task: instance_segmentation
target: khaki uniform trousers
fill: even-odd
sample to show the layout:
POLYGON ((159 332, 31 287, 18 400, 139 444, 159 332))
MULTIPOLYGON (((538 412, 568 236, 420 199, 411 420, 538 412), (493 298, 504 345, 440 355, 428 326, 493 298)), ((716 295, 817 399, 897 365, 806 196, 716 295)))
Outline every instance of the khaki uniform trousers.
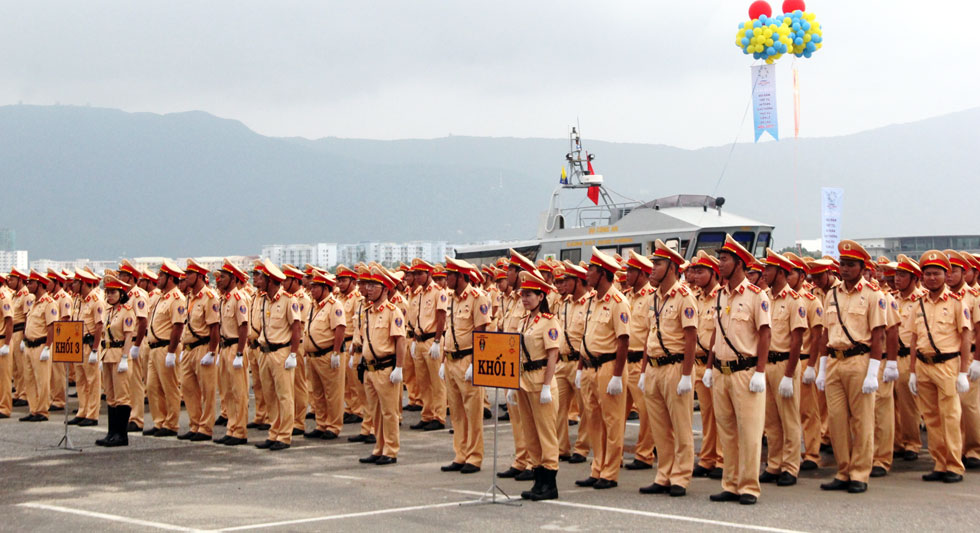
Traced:
POLYGON ((650 427, 650 420, 647 414, 647 405, 644 392, 639 389, 638 385, 642 363, 636 363, 628 363, 629 369, 628 380, 624 380, 624 392, 628 395, 626 416, 629 412, 629 407, 631 403, 635 406, 639 416, 639 428, 637 440, 634 450, 634 459, 652 465, 655 459, 653 452, 654 446, 654 437, 650 427))
POLYGON ((680 362, 659 367, 653 364, 648 365, 645 378, 645 393, 643 398, 649 426, 652 430, 652 437, 657 450, 657 470, 655 482, 660 485, 678 485, 686 488, 692 480, 694 462, 693 415, 693 392, 677 395, 677 386, 682 376, 683 366, 680 362))
POLYGON ((208 345, 205 344, 186 351, 180 357, 179 365, 181 369, 180 376, 181 391, 189 420, 189 428, 191 432, 211 435, 215 418, 217 394, 217 367, 219 354, 214 354, 214 361, 211 365, 205 366, 201 364, 201 360, 208 351, 208 345))
MULTIPOLYGON (((800 415, 802 428, 803 444, 802 459, 812 461, 820 465, 821 423, 820 410, 818 396, 819 391, 814 383, 806 384, 801 381, 799 390, 800 406, 800 415)), ((805 361, 801 361, 799 365, 805 365, 805 361)))
POLYGON ((83 363, 75 365, 76 371, 76 390, 79 407, 77 417, 98 420, 101 404, 101 394, 102 390, 101 375, 98 362, 88 363, 91 352, 86 346, 83 350, 83 363))
POLYGON ((817 393, 817 399, 821 423, 821 444, 831 444, 829 418, 829 410, 825 391, 820 391, 818 388, 817 393))
POLYGON ((725 463, 722 484, 722 490, 742 495, 750 494, 758 497, 761 493, 759 474, 761 458, 761 443, 764 427, 766 397, 764 393, 753 393, 748 388, 755 369, 748 369, 725 375, 717 369, 713 369, 711 390, 719 438, 725 463))
POLYGON ((26 400, 28 398, 27 391, 25 367, 26 363, 24 350, 20 348, 21 344, 24 339, 24 331, 17 331, 13 333, 10 351, 12 373, 15 391, 13 393, 13 398, 26 400))
POLYGON ((346 364, 349 356, 345 354, 340 354, 340 367, 332 368, 330 362, 330 353, 319 357, 308 357, 307 364, 310 372, 311 398, 316 419, 316 429, 322 431, 328 431, 339 435, 343 426, 343 399, 346 364))
MULTIPOLYGON (((508 405, 508 412, 512 428, 512 436, 514 441, 515 457, 511 466, 518 470, 527 470, 539 465, 532 464, 525 437, 526 433, 524 428, 522 414, 516 405, 508 405)), ((481 398, 485 396, 481 389, 481 398)), ((480 411, 482 417, 482 406, 480 411)))
POLYGON ((146 378, 145 372, 147 368, 147 361, 149 358, 149 349, 145 339, 143 344, 139 350, 139 356, 137 360, 129 359, 130 393, 130 401, 131 411, 129 421, 136 424, 139 428, 143 429, 145 412, 144 405, 144 400, 146 396, 145 386, 146 378))
POLYGON ((66 401, 66 392, 67 364, 60 363, 52 364, 50 377, 51 405, 57 407, 65 407, 66 401))
POLYGON ((698 461, 699 465, 708 469, 723 468, 723 463, 721 451, 718 441, 718 430, 714 410, 711 390, 703 384, 702 380, 706 367, 704 363, 696 362, 693 370, 694 384, 694 389, 697 394, 700 409, 702 430, 702 438, 698 461))
POLYGON ((435 420, 445 424, 446 420, 447 394, 445 382, 438 377, 438 370, 442 359, 431 359, 429 352, 435 339, 430 339, 422 342, 416 342, 415 354, 412 358, 414 362, 415 378, 422 407, 421 420, 425 422, 435 420))
POLYGON ((266 404, 266 398, 260 365, 261 351, 257 348, 248 347, 246 348, 245 357, 247 361, 249 375, 251 376, 252 390, 252 395, 254 396, 255 410, 253 422, 260 424, 269 422, 268 412, 266 404))
POLYGON ((840 360, 832 358, 827 362, 825 391, 829 415, 830 436, 838 469, 836 478, 845 481, 868 482, 873 459, 873 439, 875 394, 863 394, 862 389, 869 362, 869 355, 859 355, 840 360))
POLYGON ((578 361, 563 361, 559 359, 556 364, 555 379, 557 396, 553 395, 553 403, 557 403, 557 423, 556 427, 559 452, 559 456, 567 456, 571 454, 571 445, 569 437, 569 413, 572 406, 576 401, 576 391, 574 381, 578 361))
POLYGON ((24 354, 24 380, 30 413, 47 417, 51 403, 50 377, 52 363, 49 355, 48 361, 40 361, 40 355, 44 345, 31 348, 27 348, 24 354))
POLYGON ((132 362, 127 359, 127 371, 120 373, 118 370, 119 363, 102 363, 102 382, 105 392, 107 406, 112 407, 116 407, 126 405, 130 405, 131 399, 130 395, 131 375, 133 372, 133 368, 129 366, 132 362))
POLYGON ((218 380, 221 402, 221 409, 227 419, 226 436, 243 439, 247 438, 248 405, 247 372, 245 365, 238 369, 234 368, 233 364, 237 351, 237 344, 220 348, 218 366, 218 380))
POLYGON ((165 362, 168 347, 161 347, 149 350, 149 361, 147 381, 147 393, 151 415, 155 428, 177 431, 179 426, 180 403, 181 399, 177 376, 177 367, 167 368, 165 362))
POLYGON ((895 382, 884 383, 883 378, 885 364, 884 360, 879 368, 878 379, 879 387, 875 394, 875 406, 874 411, 875 423, 873 436, 874 442, 874 447, 872 465, 881 467, 888 471, 892 466, 894 450, 895 426, 894 392, 895 382))
POLYGON ((454 463, 467 463, 481 468, 484 454, 483 421, 482 417, 484 393, 482 388, 473 386, 471 382, 463 379, 471 359, 465 358, 453 361, 446 357, 445 362, 445 375, 450 415, 454 431, 453 433, 454 463))
MULTIPOLYGON (((409 353, 409 357, 404 358, 403 365, 403 383, 408 395, 408 403, 412 405, 422 405, 420 385, 418 379, 415 356, 409 353)), ((407 339, 411 343, 416 342, 410 339, 407 339)))
POLYGON ((399 410, 401 402, 402 383, 394 384, 389 381, 393 368, 388 368, 383 370, 371 371, 366 371, 364 387, 367 401, 366 409, 374 413, 376 442, 372 455, 382 455, 396 459, 400 448, 399 421, 399 410))
POLYGON ((969 457, 980 459, 980 382, 971 381, 969 390, 965 393, 960 394, 961 410, 961 432, 963 441, 962 456, 969 457))
POLYGON ((288 346, 275 351, 260 354, 260 371, 270 427, 267 439, 290 444, 292 432, 294 415, 294 405, 293 396, 294 378, 293 374, 299 367, 291 369, 285 369, 285 362, 290 352, 288 346))
MULTIPOLYGON (((363 383, 358 380, 358 374, 356 364, 354 368, 347 368, 347 374, 345 378, 345 392, 344 396, 347 412, 358 415, 366 419, 367 417, 364 406, 365 401, 364 396, 363 383)), ((368 431, 364 431, 364 424, 362 424, 362 434, 373 433, 373 426, 368 428, 368 431)))
MULTIPOLYGON (((524 439, 526 443, 531 464, 555 471, 559 469, 557 428, 558 420, 558 398, 553 397, 551 402, 543 405, 540 401, 541 384, 529 383, 529 390, 522 388, 516 392, 518 404, 513 410, 519 410, 523 421, 524 439)), ((521 380, 531 382, 543 379, 544 368, 530 372, 532 377, 523 376, 521 380)), ((550 386, 552 390, 559 394, 556 380, 552 379, 550 386)), ((563 420, 564 424, 567 428, 567 422, 563 420)))
POLYGON ((899 378, 895 383, 894 393, 895 401, 895 450, 920 452, 922 446, 920 424, 920 416, 915 396, 912 395, 908 385, 909 381, 911 360, 909 356, 900 356, 898 360, 899 378))
MULTIPOLYGON (((591 470, 591 477, 617 482, 622 461, 626 406, 626 390, 615 396, 607 394, 606 390, 613 375, 614 362, 610 361, 595 370, 590 369, 583 372, 583 389, 585 385, 584 373, 593 373, 594 379, 590 380, 588 390, 584 390, 584 411, 589 411, 589 438, 594 450, 594 457, 591 470)), ((628 380, 629 366, 624 366, 622 378, 625 384, 628 380)))
POLYGON ((935 462, 934 471, 963 474, 965 470, 961 457, 962 451, 962 437, 960 425, 961 407, 955 384, 958 374, 960 361, 958 357, 938 364, 927 364, 920 360, 916 362, 917 385, 918 389, 917 402, 926 426, 929 452, 935 462))
POLYGON ((572 406, 577 407, 579 414, 579 424, 575 442, 573 448, 573 454, 577 453, 585 457, 589 455, 591 447, 590 435, 595 434, 598 430, 593 421, 595 417, 591 416, 588 410, 585 409, 585 391, 590 390, 594 385, 596 373, 591 370, 583 369, 582 375, 580 381, 580 388, 575 390, 575 398, 572 406))
POLYGON ((304 354, 305 350, 301 347, 296 354, 296 359, 297 365, 294 370, 293 375, 293 397, 294 407, 293 428, 305 431, 305 418, 309 402, 309 386, 306 378, 307 374, 307 362, 304 354))
MULTIPOLYGON (((13 396, 11 390, 12 374, 13 346, 11 345, 9 354, 5 356, 0 356, 0 414, 10 415, 12 411, 12 404, 13 396)), ((0 338, 0 346, 4 345, 4 340, 0 338)))
POLYGON ((766 398, 764 432, 767 438, 767 462, 766 471, 773 474, 787 472, 795 477, 799 474, 802 431, 800 415, 800 369, 798 364, 793 377, 794 395, 789 398, 783 398, 778 391, 778 387, 788 365, 788 361, 766 365, 766 398))

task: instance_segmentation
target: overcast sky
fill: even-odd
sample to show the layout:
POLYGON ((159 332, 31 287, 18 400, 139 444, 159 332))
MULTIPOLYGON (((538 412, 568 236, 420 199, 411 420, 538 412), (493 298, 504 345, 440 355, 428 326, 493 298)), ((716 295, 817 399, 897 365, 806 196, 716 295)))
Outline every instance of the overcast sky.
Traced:
MULTIPOLYGON (((5 1, 0 6, 0 103, 89 105, 159 113, 200 110, 241 121, 259 133, 275 136, 393 138, 427 138, 458 135, 562 138, 577 119, 586 137, 625 142, 660 143, 691 148, 751 140, 751 114, 739 129, 750 95, 750 58, 733 45, 738 22, 747 19, 749 0, 533 1, 398 0, 329 2, 181 1, 5 1)), ((832 136, 939 115, 980 105, 980 53, 976 44, 980 2, 964 0, 943 2, 811 0, 808 6, 825 28, 825 47, 810 59, 798 59, 802 93, 802 136, 832 136)), ((792 135, 791 58, 777 62, 781 132, 792 135)))

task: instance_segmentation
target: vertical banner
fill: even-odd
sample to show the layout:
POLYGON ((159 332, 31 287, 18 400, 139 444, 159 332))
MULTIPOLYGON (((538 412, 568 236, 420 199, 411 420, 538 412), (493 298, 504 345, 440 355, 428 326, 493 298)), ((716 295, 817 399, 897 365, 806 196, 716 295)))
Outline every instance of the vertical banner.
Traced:
POLYGON ((798 139, 800 127, 800 94, 798 70, 794 63, 792 70, 793 83, 794 101, 794 137, 798 139))
POLYGON ((839 188, 821 188, 821 194, 822 198, 821 205, 822 249, 823 253, 839 260, 839 255, 837 247, 841 237, 840 233, 843 193, 843 189, 839 188))
POLYGON ((751 67, 753 84, 752 93, 755 135, 755 143, 759 140, 764 132, 768 132, 775 140, 779 140, 776 94, 775 64, 766 64, 751 67))

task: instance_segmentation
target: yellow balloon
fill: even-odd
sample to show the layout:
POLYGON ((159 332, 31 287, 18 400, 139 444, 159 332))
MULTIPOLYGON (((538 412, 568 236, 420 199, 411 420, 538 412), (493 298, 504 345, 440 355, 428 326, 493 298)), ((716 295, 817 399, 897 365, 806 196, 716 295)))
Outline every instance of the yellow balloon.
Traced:
POLYGON ((773 46, 774 42, 772 39, 769 39, 765 42, 766 46, 773 46))
POLYGON ((812 37, 812 36, 810 33, 806 33, 803 38, 804 42, 807 43, 811 41, 812 37))

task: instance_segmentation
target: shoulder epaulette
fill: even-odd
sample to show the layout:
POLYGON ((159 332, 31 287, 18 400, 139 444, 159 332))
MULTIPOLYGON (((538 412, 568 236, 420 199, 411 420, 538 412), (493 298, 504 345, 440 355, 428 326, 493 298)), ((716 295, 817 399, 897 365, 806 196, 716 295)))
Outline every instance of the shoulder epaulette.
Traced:
POLYGON ((127 310, 132 310, 132 306, 128 304, 123 304, 123 308, 127 310))
POLYGON ((753 284, 750 283, 746 285, 747 289, 757 294, 761 293, 762 289, 753 284))
POLYGON ((623 301, 622 297, 618 294, 617 293, 613 293, 611 296, 617 303, 621 303, 623 301))
POLYGON ((394 310, 396 309, 395 305, 390 302, 386 302, 385 305, 389 310, 394 310))
POLYGON ((678 290, 678 291, 681 295, 686 296, 690 293, 689 289, 683 285, 681 285, 678 290))
POLYGON ((806 298, 810 300, 816 300, 817 298, 816 296, 809 292, 805 292, 801 294, 806 298))
POLYGON ((799 299, 801 295, 794 290, 790 289, 788 292, 789 295, 794 299, 799 299))
POLYGON ((980 289, 974 288, 973 289, 972 287, 968 289, 970 293, 974 296, 980 296, 980 289))
POLYGON ((550 319, 554 317, 556 315, 549 313, 541 313, 541 316, 546 319, 550 319))
POLYGON ((956 293, 950 292, 947 293, 947 294, 958 301, 962 300, 963 296, 964 295, 956 293))

